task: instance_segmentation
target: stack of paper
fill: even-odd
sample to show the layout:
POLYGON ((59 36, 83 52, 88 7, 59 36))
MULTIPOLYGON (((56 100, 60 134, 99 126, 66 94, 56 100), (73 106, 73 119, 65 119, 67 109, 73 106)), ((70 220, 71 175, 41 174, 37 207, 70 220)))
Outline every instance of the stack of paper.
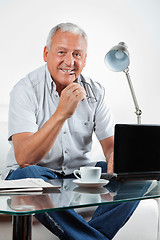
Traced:
POLYGON ((36 178, 24 178, 26 179, 12 180, 0 180, 0 194, 3 193, 18 192, 22 192, 43 191, 44 189, 48 189, 59 188, 59 186, 56 186, 46 182, 42 179, 36 178))

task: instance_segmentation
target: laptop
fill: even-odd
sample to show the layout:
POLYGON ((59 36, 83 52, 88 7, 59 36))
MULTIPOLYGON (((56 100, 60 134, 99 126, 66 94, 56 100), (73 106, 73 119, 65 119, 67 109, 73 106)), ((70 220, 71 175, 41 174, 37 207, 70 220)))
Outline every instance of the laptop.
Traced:
POLYGON ((117 179, 125 181, 130 180, 149 180, 153 179, 160 180, 160 125, 145 125, 123 124, 116 124, 115 127, 114 151, 114 171, 117 175, 117 179))

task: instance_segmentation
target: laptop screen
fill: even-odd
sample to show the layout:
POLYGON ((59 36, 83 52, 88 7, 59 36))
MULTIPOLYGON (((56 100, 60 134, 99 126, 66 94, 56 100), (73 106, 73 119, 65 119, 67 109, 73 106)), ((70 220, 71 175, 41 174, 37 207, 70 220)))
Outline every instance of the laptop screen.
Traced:
POLYGON ((118 174, 128 173, 143 173, 148 172, 146 173, 160 172, 160 125, 142 125, 122 124, 118 124, 115 126, 114 159, 114 172, 118 174))

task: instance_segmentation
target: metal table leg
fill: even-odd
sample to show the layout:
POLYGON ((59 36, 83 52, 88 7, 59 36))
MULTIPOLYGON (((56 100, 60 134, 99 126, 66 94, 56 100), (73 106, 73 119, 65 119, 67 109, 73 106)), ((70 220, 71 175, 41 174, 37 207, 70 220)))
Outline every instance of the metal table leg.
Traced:
POLYGON ((15 215, 17 216, 12 216, 13 222, 13 234, 12 239, 15 240, 31 240, 32 238, 32 215, 15 215))

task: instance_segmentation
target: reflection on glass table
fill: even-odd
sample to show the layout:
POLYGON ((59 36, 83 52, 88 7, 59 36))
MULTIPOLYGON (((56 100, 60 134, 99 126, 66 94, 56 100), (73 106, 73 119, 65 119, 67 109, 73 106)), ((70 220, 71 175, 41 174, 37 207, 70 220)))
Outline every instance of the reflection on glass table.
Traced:
POLYGON ((117 203, 131 201, 141 200, 149 198, 155 198, 160 197, 160 184, 157 180, 149 181, 138 181, 124 182, 124 183, 112 180, 105 186, 96 188, 80 187, 73 182, 73 179, 57 179, 49 182, 55 185, 59 185, 62 186, 58 189, 49 190, 41 193, 29 194, 24 194, 0 195, 0 213, 4 213, 9 214, 13 216, 13 239, 31 239, 31 237, 24 238, 24 233, 31 236, 31 216, 34 214, 45 212, 63 210, 72 208, 76 209, 77 208, 117 203))

